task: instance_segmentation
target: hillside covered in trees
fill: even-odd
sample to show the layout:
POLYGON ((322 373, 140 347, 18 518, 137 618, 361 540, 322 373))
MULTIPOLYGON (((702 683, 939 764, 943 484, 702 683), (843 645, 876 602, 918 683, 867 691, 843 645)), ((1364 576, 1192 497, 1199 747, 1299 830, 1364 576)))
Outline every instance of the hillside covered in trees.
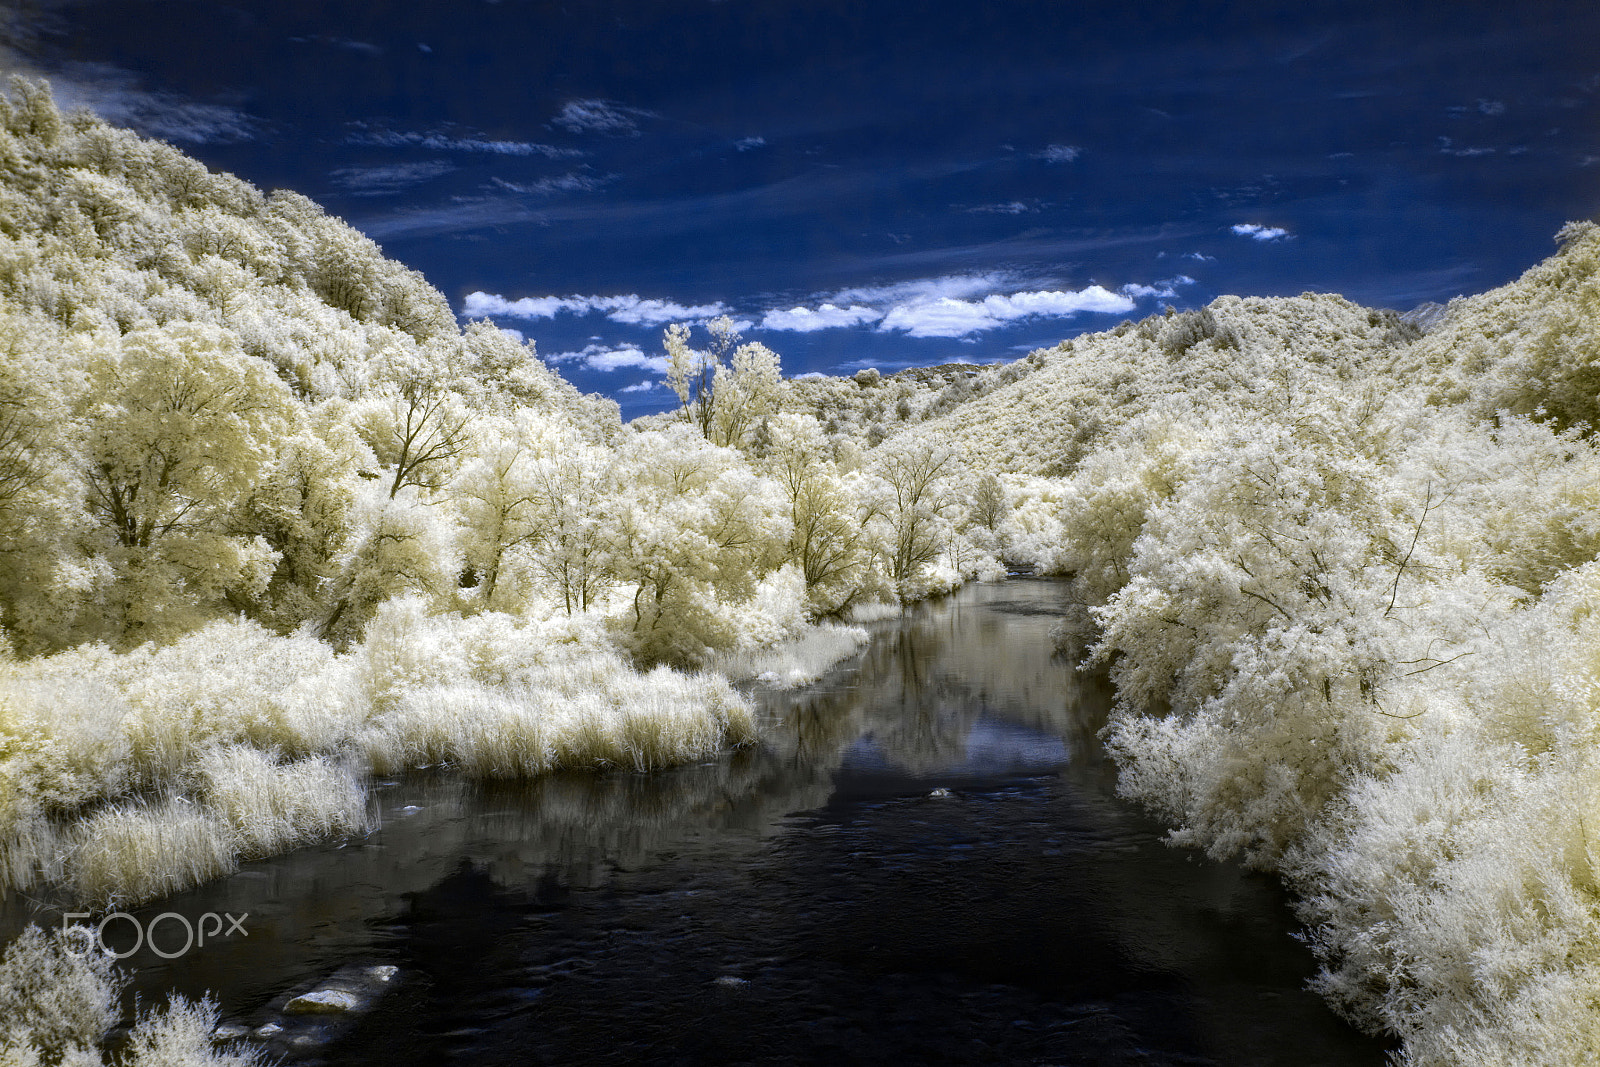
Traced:
MULTIPOLYGON (((1062 641, 1110 670, 1120 701, 1106 731, 1126 794, 1163 816, 1177 841, 1278 872, 1293 889, 1323 968, 1318 988, 1358 1026, 1395 1035, 1413 1064, 1581 1064, 1600 1055, 1600 846, 1585 828, 1600 817, 1600 448, 1600 226, 1567 226, 1556 254, 1513 283, 1418 323, 1333 296, 1233 297, 1069 340, 1008 365, 785 381, 778 356, 721 319, 662 338, 679 410, 623 424, 612 402, 579 394, 522 344, 485 321, 459 326, 444 297, 361 235, 296 193, 267 193, 83 113, 62 115, 43 85, 14 79, 0 118, 0 885, 96 906, 154 899, 300 843, 364 827, 370 774, 441 762, 480 777, 516 777, 565 766, 661 767, 754 739, 752 710, 730 681, 801 684, 867 639, 850 620, 1025 564, 1068 577, 1091 622, 1062 641)), ((0 1013, 9 1055, 88 1055, 105 1024, 109 974, 49 970, 50 945, 30 934, 0 965, 1 986, 54 972, 65 1012, 38 988, 0 1013)), ((206 1045, 203 1009, 146 1020, 150 1060, 206 1045)))

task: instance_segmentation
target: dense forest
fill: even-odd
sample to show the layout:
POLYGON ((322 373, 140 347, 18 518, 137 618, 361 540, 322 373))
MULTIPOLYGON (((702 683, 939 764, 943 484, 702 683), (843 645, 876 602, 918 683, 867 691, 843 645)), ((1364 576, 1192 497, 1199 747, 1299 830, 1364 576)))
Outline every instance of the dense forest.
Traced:
MULTIPOLYGON (((301 195, 260 190, 85 113, 62 114, 43 84, 14 78, 0 112, 0 883, 93 908, 155 899, 297 844, 364 828, 371 774, 442 763, 479 778, 524 776, 563 766, 660 767, 754 740, 752 707, 732 684, 801 685, 867 640, 856 622, 1023 563, 1065 577, 1087 613, 1061 645, 1112 676, 1119 701, 1104 735, 1120 766, 1120 790, 1166 819, 1174 841, 1278 873, 1294 891, 1330 1003, 1363 1029, 1395 1035, 1411 1064, 1581 1064, 1600 1058, 1600 847, 1585 830, 1600 810, 1600 447, 1600 226, 1569 224, 1554 255, 1502 289, 1404 317, 1330 296, 1231 298, 1070 340, 1007 365, 784 380, 779 356, 721 319, 662 337, 678 410, 624 424, 611 401, 578 394, 523 344, 484 321, 461 326, 441 293, 301 195)), ((117 1016, 111 964, 35 929, 11 945, 0 968, 0 1041, 8 1063, 100 1062, 96 1041, 117 1016)), ((180 1002, 141 1019, 126 1054, 138 1063, 250 1058, 209 1047, 213 1007, 180 1002)))

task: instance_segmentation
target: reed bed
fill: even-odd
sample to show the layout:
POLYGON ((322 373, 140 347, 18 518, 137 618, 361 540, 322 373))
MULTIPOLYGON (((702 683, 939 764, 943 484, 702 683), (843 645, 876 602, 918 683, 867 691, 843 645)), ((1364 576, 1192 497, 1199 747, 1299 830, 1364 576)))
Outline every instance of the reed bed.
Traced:
MULTIPOLYGON (((234 870, 238 862, 369 829, 367 777, 422 766, 447 765, 474 779, 522 778, 564 767, 613 767, 643 771, 701 759, 755 738, 753 710, 726 679, 716 674, 637 669, 606 646, 602 628, 581 621, 433 614, 414 596, 381 606, 362 644, 343 654, 302 633, 283 638, 247 621, 216 622, 168 646, 117 654, 95 645, 31 661, 0 663, 0 888, 53 889, 82 906, 126 905, 156 899, 234 870)), ((856 639, 831 634, 818 643, 817 660, 856 639)))

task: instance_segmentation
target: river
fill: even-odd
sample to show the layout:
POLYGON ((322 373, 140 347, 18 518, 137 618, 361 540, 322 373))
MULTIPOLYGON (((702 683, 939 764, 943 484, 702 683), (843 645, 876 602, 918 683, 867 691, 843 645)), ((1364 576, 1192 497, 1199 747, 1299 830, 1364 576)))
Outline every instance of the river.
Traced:
POLYGON ((703 764, 657 773, 564 773, 525 783, 473 785, 437 769, 377 784, 380 828, 362 840, 300 850, 133 913, 145 923, 160 913, 243 915, 242 931, 165 960, 149 944, 129 957, 141 1003, 160 1003, 168 990, 214 995, 235 1031, 267 1029, 266 1048, 295 1062, 351 1064, 1064 1064, 1382 1065, 1387 1047, 1352 1031, 1303 987, 1314 967, 1274 879, 1162 845, 1160 826, 1115 796, 1115 770, 1095 738, 1111 699, 1103 681, 1082 675, 1054 651, 1050 628, 1070 611, 1061 582, 1016 579, 975 587, 874 626, 874 642, 815 686, 795 693, 759 693, 763 743, 703 764), (285 1015, 284 1002, 331 979, 370 1008, 356 1015, 285 1015))

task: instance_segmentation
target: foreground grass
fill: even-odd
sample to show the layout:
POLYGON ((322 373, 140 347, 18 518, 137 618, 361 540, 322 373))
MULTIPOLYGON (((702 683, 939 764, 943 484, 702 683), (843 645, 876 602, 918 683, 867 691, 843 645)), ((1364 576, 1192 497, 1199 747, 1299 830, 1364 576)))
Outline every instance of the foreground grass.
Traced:
POLYGON ((0 889, 53 888, 83 906, 127 905, 155 899, 233 871, 241 859, 272 855, 305 843, 371 828, 366 779, 416 766, 448 764, 475 778, 522 777, 563 767, 611 766, 643 771, 706 757, 755 737, 749 703, 720 675, 634 669, 581 621, 525 621, 502 615, 430 616, 418 598, 386 604, 357 648, 345 655, 308 636, 280 637, 250 622, 217 622, 169 646, 119 655, 97 646, 0 667, 0 889))

